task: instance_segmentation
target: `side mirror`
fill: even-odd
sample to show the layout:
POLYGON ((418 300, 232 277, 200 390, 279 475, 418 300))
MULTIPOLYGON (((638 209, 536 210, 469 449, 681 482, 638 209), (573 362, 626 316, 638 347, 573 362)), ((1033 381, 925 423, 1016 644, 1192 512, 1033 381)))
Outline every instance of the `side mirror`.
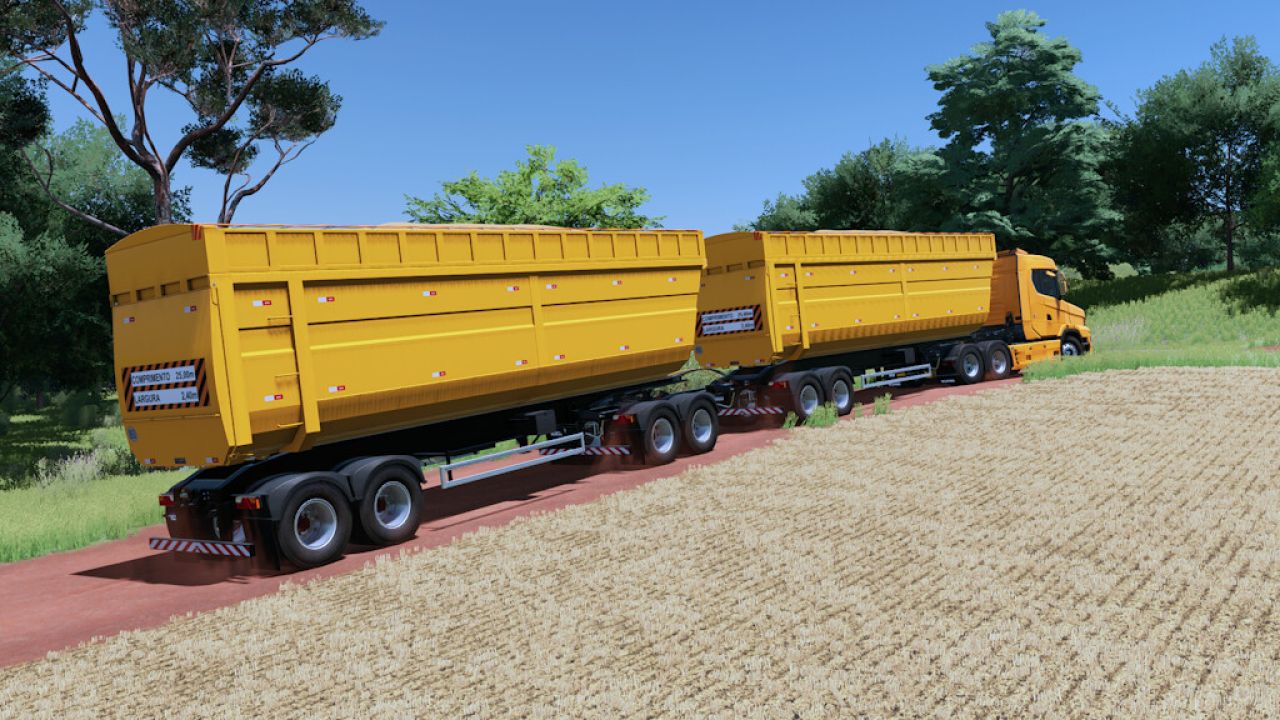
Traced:
POLYGON ((1068 287, 1067 280, 1065 274, 1060 271, 1057 274, 1058 285, 1059 289, 1059 297, 1064 297, 1067 295, 1068 287))

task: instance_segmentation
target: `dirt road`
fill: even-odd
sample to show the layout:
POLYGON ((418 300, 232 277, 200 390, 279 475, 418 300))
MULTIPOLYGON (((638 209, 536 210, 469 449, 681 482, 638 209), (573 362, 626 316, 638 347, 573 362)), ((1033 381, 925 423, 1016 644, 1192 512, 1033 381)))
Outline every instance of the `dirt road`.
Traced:
MULTIPOLYGON (((163 526, 150 527, 127 539, 0 566, 0 667, 35 659, 50 651, 71 647, 95 637, 161 625, 175 615, 207 611, 276 591, 283 582, 300 582, 352 572, 380 556, 440 546, 478 528, 504 525, 519 517, 584 502, 661 478, 677 475, 690 466, 721 461, 785 436, 786 430, 770 429, 724 434, 712 454, 685 458, 658 468, 614 469, 554 464, 444 491, 430 485, 426 492, 428 515, 415 539, 394 548, 355 547, 340 561, 316 570, 281 573, 249 560, 186 558, 150 550, 146 542, 151 535, 166 535, 163 526)), ((1021 382, 1016 378, 973 386, 932 386, 894 391, 896 410, 959 394, 967 394, 1021 382)), ((859 397, 870 413, 871 397, 859 397)))

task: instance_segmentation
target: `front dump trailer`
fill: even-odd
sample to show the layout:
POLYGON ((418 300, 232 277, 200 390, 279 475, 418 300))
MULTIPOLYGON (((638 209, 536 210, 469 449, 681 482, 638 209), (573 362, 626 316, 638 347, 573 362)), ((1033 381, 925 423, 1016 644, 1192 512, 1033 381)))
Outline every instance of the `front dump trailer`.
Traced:
POLYGON ((716 385, 730 399, 730 415, 794 412, 802 420, 828 402, 842 415, 850 411, 853 377, 864 387, 934 378, 968 384, 1005 377, 1037 360, 1089 351, 1091 338, 1082 309, 1062 300, 1067 284, 1052 259, 1015 250, 996 253, 993 235, 860 231, 746 232, 707 237, 707 264, 700 293, 696 356, 702 366, 728 372, 716 385))
POLYGON ((1021 253, 995 254, 992 236, 879 233, 744 233, 705 239, 696 231, 656 230, 605 231, 528 226, 235 227, 168 224, 128 236, 106 253, 115 326, 116 378, 127 435, 138 459, 149 466, 200 468, 161 497, 170 537, 152 539, 153 548, 234 557, 265 555, 306 568, 338 558, 350 540, 386 545, 412 538, 423 515, 423 463, 435 460, 443 488, 554 460, 611 454, 626 462, 657 464, 714 448, 722 421, 810 414, 826 402, 847 414, 859 375, 866 387, 936 376, 968 383, 1009 373, 1036 358, 1089 349, 1081 311, 1061 301, 1062 287, 1051 260, 1021 253), (691 354, 723 375, 701 390, 676 390, 691 354), (515 447, 477 459, 457 459, 506 441, 515 447))

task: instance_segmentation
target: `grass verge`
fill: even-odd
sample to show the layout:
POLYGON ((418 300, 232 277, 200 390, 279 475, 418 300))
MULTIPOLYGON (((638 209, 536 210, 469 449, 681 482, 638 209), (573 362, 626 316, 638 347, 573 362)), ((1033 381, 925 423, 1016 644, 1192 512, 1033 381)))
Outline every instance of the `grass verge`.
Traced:
POLYGON ((176 482, 186 471, 177 470, 136 475, 117 475, 81 483, 60 483, 9 490, 0 493, 0 562, 11 562, 54 552, 78 548, 107 540, 122 538, 139 528, 159 522, 161 518, 156 496, 176 482))
POLYGON ((1267 303, 1256 299, 1273 276, 1268 270, 1250 274, 1227 276, 1221 273, 1183 274, 1132 277, 1089 286, 1067 298, 1087 308, 1087 323, 1092 331, 1095 350, 1087 356, 1037 363, 1024 370, 1026 380, 1058 378, 1082 372, 1164 366, 1247 366, 1280 367, 1280 353, 1261 349, 1265 346, 1280 345, 1280 318, 1267 303))

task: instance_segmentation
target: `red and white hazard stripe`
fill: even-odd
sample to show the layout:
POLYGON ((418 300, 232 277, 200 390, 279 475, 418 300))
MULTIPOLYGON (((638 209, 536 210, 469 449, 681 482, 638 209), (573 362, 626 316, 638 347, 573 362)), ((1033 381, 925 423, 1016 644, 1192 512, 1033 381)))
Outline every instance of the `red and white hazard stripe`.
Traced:
POLYGON ((219 541, 208 541, 152 537, 149 542, 151 549, 158 550, 203 554, 230 557, 252 557, 254 547, 250 544, 235 543, 219 541))
MULTIPOLYGON (((586 447, 583 454, 591 456, 623 456, 631 454, 630 448, 626 446, 601 446, 597 447, 586 447)), ((543 448, 539 450, 540 455, 552 455, 565 453, 573 448, 543 448)))
POLYGON ((719 416, 748 416, 765 415, 782 414, 786 412, 785 408, 775 407, 765 407, 736 408, 723 409, 719 411, 719 416))

